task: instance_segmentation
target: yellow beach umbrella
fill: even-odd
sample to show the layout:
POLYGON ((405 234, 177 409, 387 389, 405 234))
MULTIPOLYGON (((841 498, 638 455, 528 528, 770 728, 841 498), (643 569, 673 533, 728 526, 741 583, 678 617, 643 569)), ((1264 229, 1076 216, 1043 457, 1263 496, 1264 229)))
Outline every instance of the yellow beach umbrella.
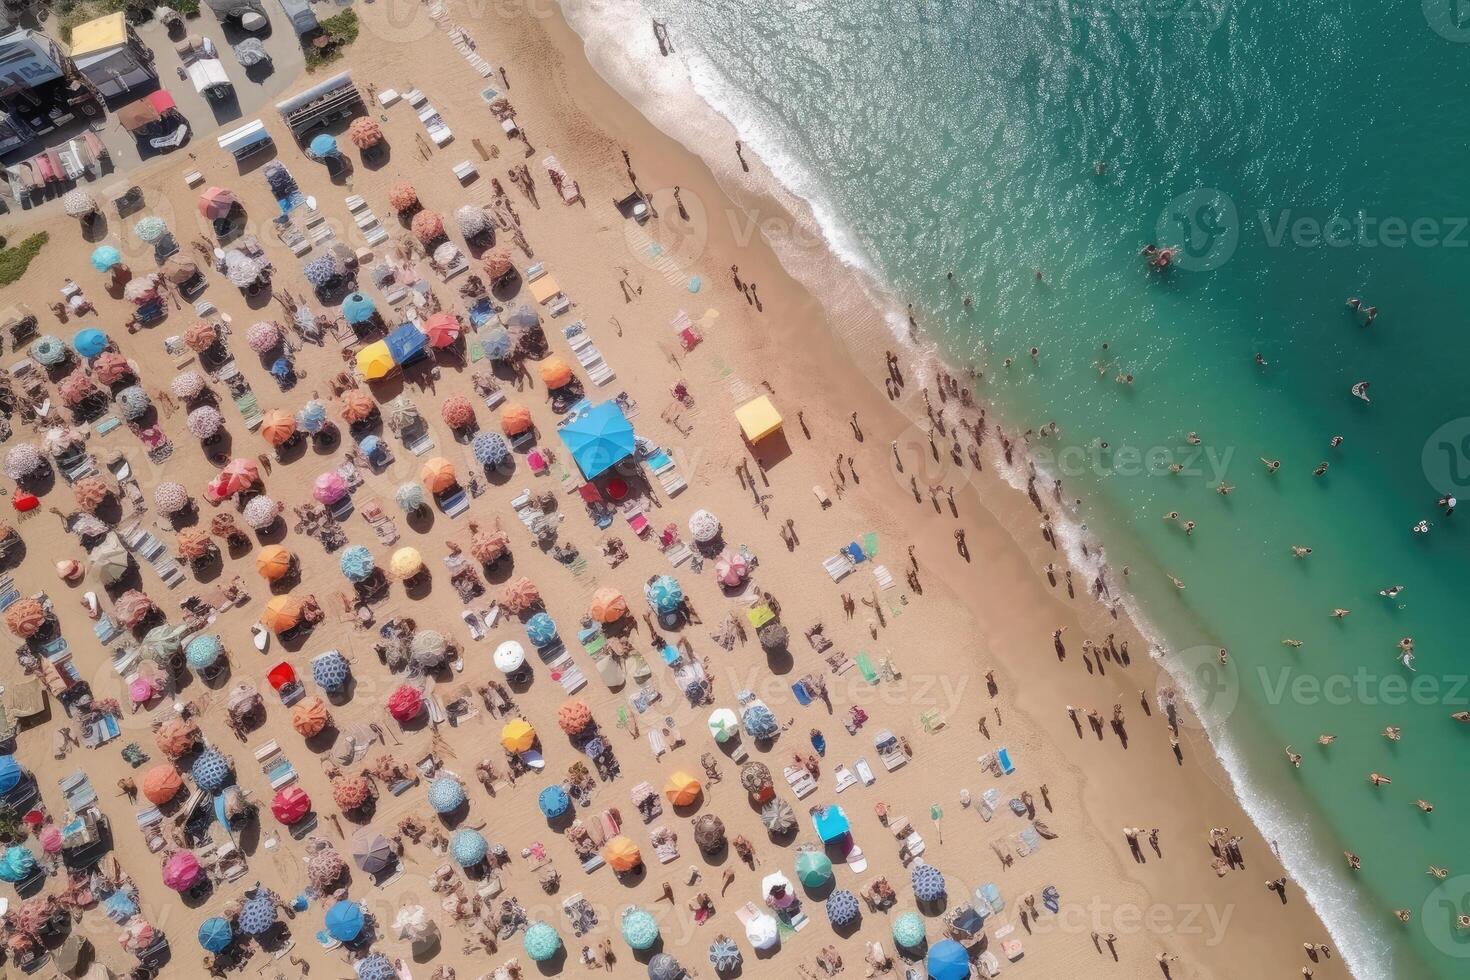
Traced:
POLYGON ((357 368, 367 380, 378 380, 389 374, 395 367, 391 352, 385 342, 380 340, 362 349, 357 356, 357 368))
POLYGON ((397 550, 390 559, 390 573, 395 577, 402 579, 410 578, 419 573, 423 567, 423 560, 419 551, 411 547, 406 547, 397 550))
POLYGON ((670 778, 664 789, 665 796, 673 806, 687 806, 693 803, 698 799, 701 789, 701 785, 699 781, 684 771, 677 771, 670 778))
POLYGON ((508 751, 518 753, 530 750, 535 743, 536 736, 534 728, 523 719, 514 719, 502 728, 501 739, 502 746, 508 751))

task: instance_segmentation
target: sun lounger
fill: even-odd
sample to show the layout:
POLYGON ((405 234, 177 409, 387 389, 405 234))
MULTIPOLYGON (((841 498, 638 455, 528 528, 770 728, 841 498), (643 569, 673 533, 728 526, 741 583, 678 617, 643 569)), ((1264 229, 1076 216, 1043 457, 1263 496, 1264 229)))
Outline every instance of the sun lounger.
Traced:
POLYGON ((406 449, 414 456, 421 457, 436 447, 427 426, 420 426, 411 433, 403 432, 402 437, 406 449))
POLYGON ((822 566, 833 582, 839 582, 854 570, 854 566, 850 558, 846 554, 840 553, 823 560, 822 566))
POLYGON ((854 764, 854 769, 858 777, 862 782, 864 786, 871 786, 875 781, 875 777, 868 762, 865 757, 860 757, 854 764))
POLYGON ((802 799, 818 789, 816 781, 806 769, 800 767, 788 766, 783 771, 786 781, 798 799, 802 799))
POLYGON ((834 792, 839 793, 852 786, 857 784, 858 779, 844 764, 839 764, 834 768, 833 773, 835 781, 834 792))
POLYGON ((1009 775, 1015 771, 1007 748, 1003 747, 997 751, 996 758, 998 764, 1002 775, 1009 775))
POLYGON ((896 738, 890 730, 884 730, 877 733, 874 738, 874 745, 884 766, 887 771, 893 771, 905 764, 908 760, 896 738))
POLYGON ((857 654, 856 663, 865 681, 871 684, 877 684, 879 678, 877 673, 874 668, 869 654, 865 652, 857 654))
POLYGON ((875 582, 879 589, 884 590, 888 590, 895 587, 895 582, 893 576, 885 566, 881 565, 874 565, 873 571, 875 582))
POLYGON ((925 732, 931 734, 936 733, 945 727, 946 721, 937 708, 927 710, 920 715, 920 722, 925 732))

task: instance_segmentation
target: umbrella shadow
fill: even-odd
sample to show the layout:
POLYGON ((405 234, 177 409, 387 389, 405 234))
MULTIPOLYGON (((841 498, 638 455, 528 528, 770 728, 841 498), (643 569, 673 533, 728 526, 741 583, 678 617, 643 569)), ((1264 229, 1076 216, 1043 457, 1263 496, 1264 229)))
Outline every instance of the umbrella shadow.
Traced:
POLYGON ((553 976, 563 972, 567 959, 567 949, 563 944, 554 955, 546 960, 535 963, 538 970, 543 976, 553 976))
POLYGON ((420 534, 427 534, 434 526, 436 519, 436 514, 434 508, 429 506, 423 506, 407 515, 405 521, 412 530, 420 534))

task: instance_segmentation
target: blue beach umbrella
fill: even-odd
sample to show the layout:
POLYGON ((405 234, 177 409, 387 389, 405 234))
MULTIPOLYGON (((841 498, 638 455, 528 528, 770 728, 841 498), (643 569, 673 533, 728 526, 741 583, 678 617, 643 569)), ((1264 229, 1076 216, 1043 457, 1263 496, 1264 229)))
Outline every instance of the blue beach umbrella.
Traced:
POLYGON ((277 911, 272 899, 265 895, 256 895, 245 902, 237 918, 237 925, 242 933, 252 936, 260 935, 270 930, 277 923, 277 911))
POLYGON ((23 769, 13 755, 0 755, 0 794, 8 793, 18 785, 23 777, 23 769))
POLYGON ((54 366, 66 360, 68 350, 65 344, 60 338, 53 335, 43 335, 30 345, 29 352, 32 359, 45 366, 54 366))
POLYGON ((742 723, 746 733, 750 737, 757 740, 773 738, 777 733, 779 728, 777 720, 769 708, 757 704, 746 708, 742 717, 742 723))
POLYGON ((391 961, 384 955, 380 953, 373 953, 359 962, 356 967, 357 977, 361 980, 395 980, 396 972, 391 961))
POLYGON ((622 936, 632 949, 639 951, 652 947, 659 937, 659 928, 655 917, 647 911, 636 906, 629 906, 622 914, 620 925, 622 936))
POLYGON ((371 552, 367 547, 358 545, 345 549, 339 560, 339 566, 344 576, 354 582, 363 582, 371 576, 375 566, 375 562, 371 552))
POLYGON ((898 946, 906 948, 915 948, 921 945, 925 939, 925 924, 921 916, 914 912, 907 912, 897 918, 894 922, 892 928, 892 934, 894 941, 898 946))
POLYGON ((116 921, 125 922, 138 913, 137 905, 125 891, 117 891, 108 896, 101 904, 108 915, 116 921))
POLYGON ((492 360, 502 360, 508 357, 514 348, 514 342, 508 331, 501 326, 490 330, 482 337, 480 343, 485 356, 492 360))
POLYGON ((344 900, 336 903, 328 909, 324 919, 325 930, 331 938, 345 942, 351 942, 358 938, 364 928, 365 920, 361 905, 357 902, 344 900))
POLYGON ((925 864, 916 864, 911 873, 911 882, 917 899, 922 902, 928 902, 936 900, 945 893, 945 882, 943 876, 938 869, 931 865, 925 864))
POLYGON ((296 415, 296 420, 299 427, 310 435, 321 431, 327 420, 327 406, 319 400, 310 400, 296 415))
POLYGON ((292 365, 289 359, 282 357, 275 360, 270 369, 272 376, 279 380, 284 380, 288 378, 292 375, 292 365))
POLYGON ((658 613, 665 614, 675 611, 683 603, 684 597, 682 589, 676 579, 668 575, 660 575, 647 587, 647 596, 649 601, 658 613))
POLYGON ((202 923, 198 932, 198 940, 200 944, 208 953, 219 953, 229 946, 233 939, 233 931, 229 921, 221 917, 211 917, 202 923))
POLYGON ((371 318, 376 312, 375 304, 371 298, 360 292, 353 292, 344 299, 341 305, 341 313, 348 324, 356 324, 365 322, 371 318))
POLYGON ((359 449, 366 455, 370 457, 375 457, 380 453, 382 446, 381 440, 376 435, 370 435, 362 439, 359 445, 359 449))
POLYGON ((316 157, 327 157, 337 152, 337 140, 329 134, 322 133, 314 137, 309 144, 309 152, 316 157))
POLYGON ((100 330, 96 328, 85 328, 75 334, 73 340, 73 347, 80 356, 89 358, 98 355, 106 348, 109 341, 106 335, 100 330))
POLYGON ((473 454, 477 462, 483 465, 495 466, 502 462, 510 453, 509 446, 503 437, 495 433, 482 431, 475 436, 471 444, 473 454))
POLYGON ((561 949, 561 940, 555 929, 547 923, 537 921, 528 928, 523 939, 523 945, 527 956, 538 963, 552 958, 561 949))
POLYGON ((212 749, 204 752, 195 761, 191 770, 192 777, 200 788, 208 792, 214 792, 228 785, 231 773, 229 764, 218 751, 212 749))
POLYGON ((552 819, 560 816, 566 812, 570 805, 570 799, 560 785, 551 785, 544 788, 538 796, 538 805, 541 811, 547 818, 552 819))
POLYGON ((543 647, 555 641, 558 637, 557 627, 553 619, 544 612, 537 612, 526 622, 526 631, 529 639, 536 647, 543 647))
POLYGON ((929 980, 965 980, 972 975, 967 951, 961 944, 951 939, 942 939, 933 945, 925 962, 929 980))
POLYGON ((311 665, 313 680, 318 687, 328 691, 335 691, 346 685, 350 672, 349 663, 340 652, 334 650, 320 655, 312 660, 311 665))
POLYGON ((121 263, 122 259, 121 253, 116 247, 109 245, 103 245, 94 249, 90 260, 93 267, 100 272, 106 272, 121 263))
POLYGON ((215 634, 200 634, 191 639, 186 646, 185 653, 187 661, 191 668, 198 670, 206 669, 214 664, 223 653, 223 645, 220 637, 215 634))
POLYGON ((478 864, 484 860, 488 849, 488 845, 484 837, 478 832, 471 830, 460 830, 455 833, 451 840, 451 854, 455 861, 463 867, 470 867, 478 864))
POLYGON ((856 898, 853 893, 847 890, 839 890, 832 893, 826 901, 826 910, 832 925, 840 927, 851 924, 860 918, 860 909, 856 898))
POLYGON ((442 776, 433 780, 428 790, 428 799, 431 806, 437 814, 444 814, 451 813, 462 805, 465 800, 465 795, 462 787, 458 781, 451 777, 442 776))
POLYGON ((558 433, 584 476, 590 481, 631 455, 635 447, 633 427, 615 401, 607 401, 592 407, 561 427, 558 433))
POLYGON ((18 845, 9 846, 0 858, 0 880, 11 883, 17 882, 22 880, 32 873, 36 865, 36 859, 28 848, 18 845))

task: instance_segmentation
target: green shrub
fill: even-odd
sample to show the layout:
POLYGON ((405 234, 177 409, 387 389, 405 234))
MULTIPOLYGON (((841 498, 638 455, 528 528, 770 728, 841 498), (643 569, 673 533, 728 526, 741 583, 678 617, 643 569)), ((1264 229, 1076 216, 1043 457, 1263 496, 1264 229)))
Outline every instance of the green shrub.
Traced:
POLYGON ((320 33, 305 47, 304 58, 306 66, 310 72, 331 63, 341 57, 343 50, 357 38, 360 26, 356 13, 349 8, 334 16, 321 21, 319 25, 320 33))
POLYGON ((29 265, 49 240, 49 234, 43 231, 31 235, 15 246, 0 249, 0 286, 7 286, 19 280, 25 273, 29 265))

